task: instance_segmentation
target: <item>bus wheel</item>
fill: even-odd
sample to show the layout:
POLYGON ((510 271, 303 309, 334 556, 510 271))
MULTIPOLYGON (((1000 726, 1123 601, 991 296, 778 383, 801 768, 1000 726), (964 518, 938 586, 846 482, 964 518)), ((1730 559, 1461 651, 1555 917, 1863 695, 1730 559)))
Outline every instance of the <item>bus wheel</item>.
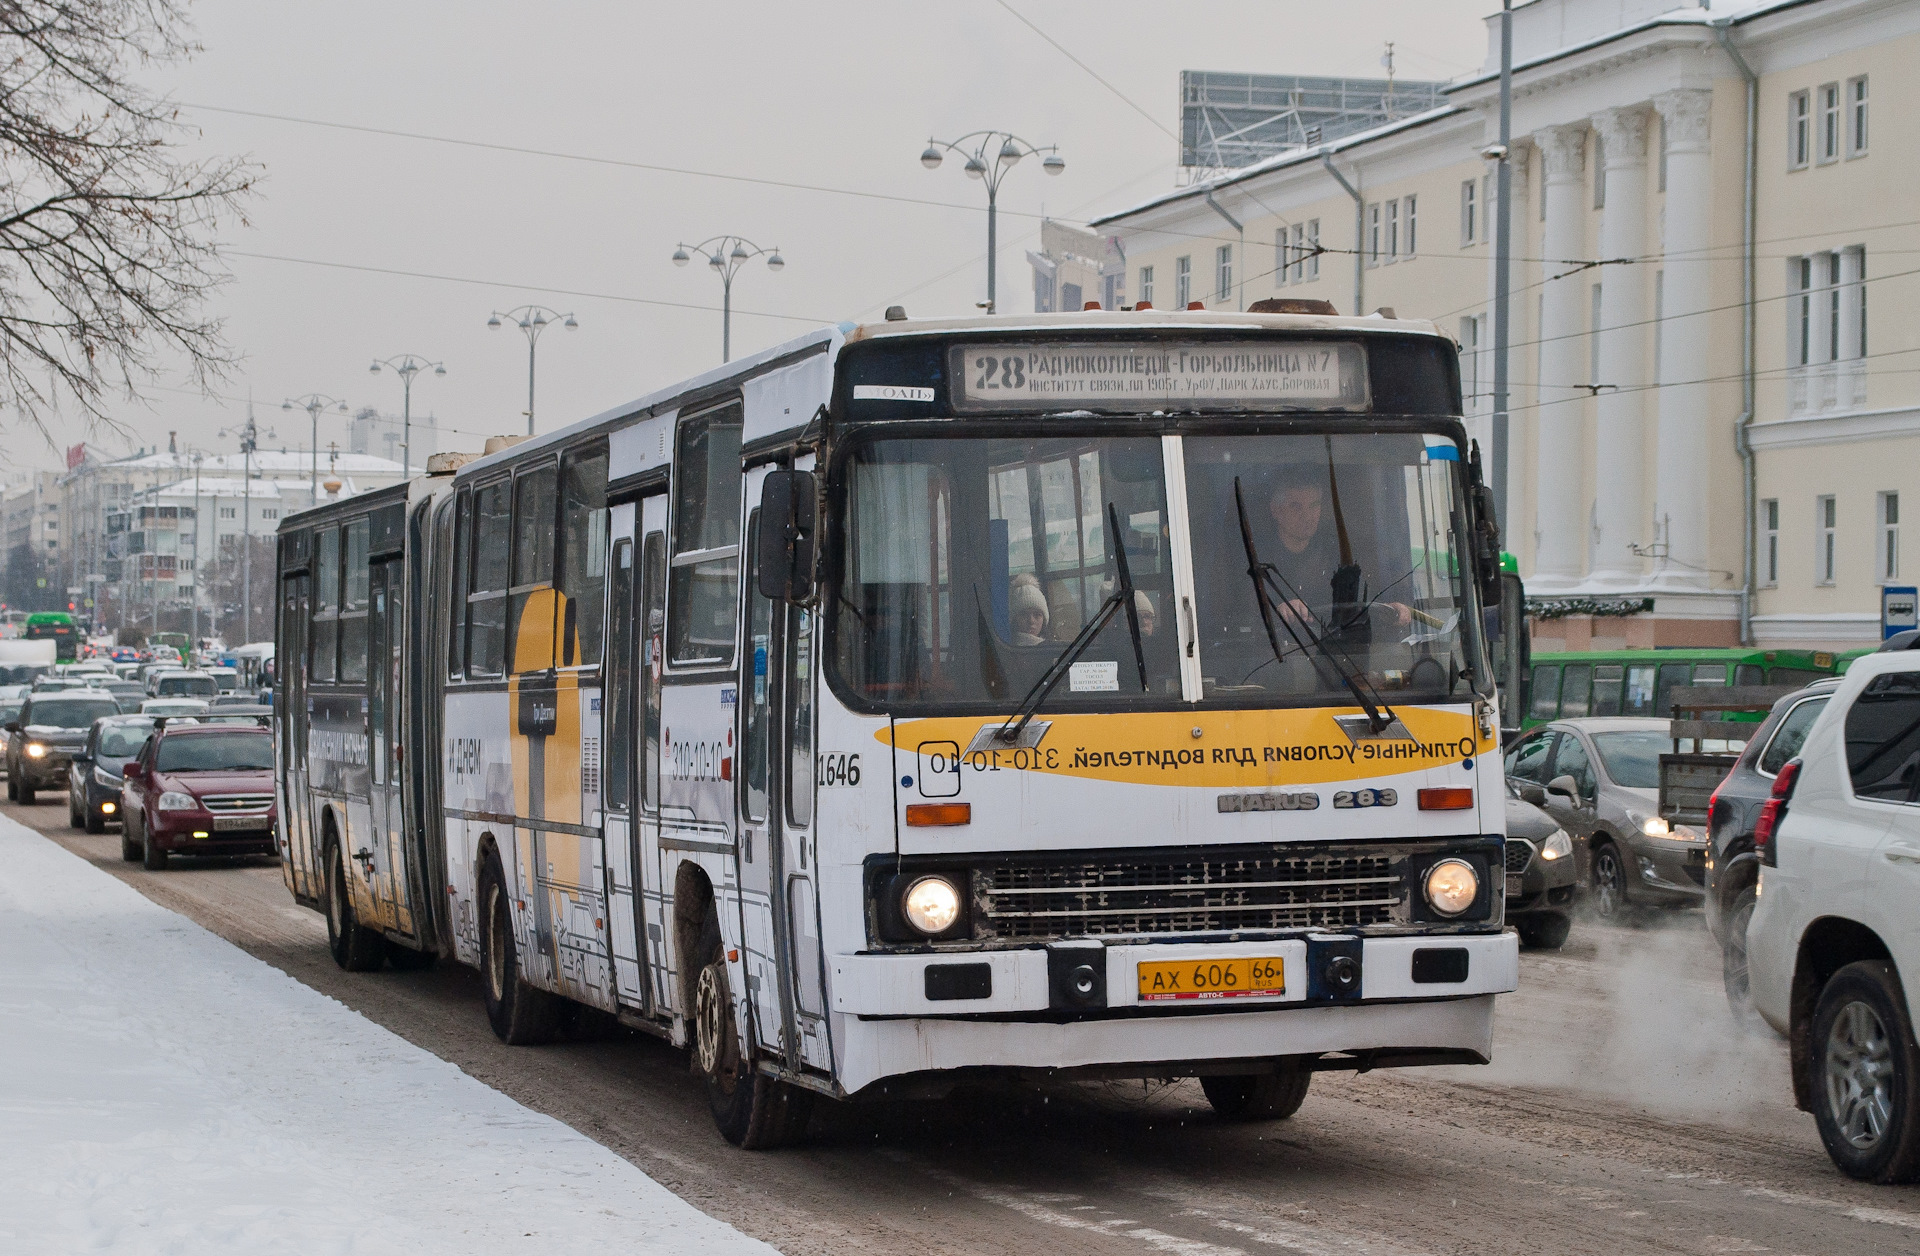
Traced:
POLYGON ((384 958, 384 939, 378 932, 360 926, 354 913, 337 844, 329 842, 325 849, 327 872, 326 914, 329 950, 337 963, 343 970, 361 972, 378 970, 384 958))
POLYGON ((479 886, 483 991, 488 1020, 498 1039, 510 1045, 535 1045, 552 1040, 564 1005, 559 997, 528 984, 519 970, 509 897, 497 858, 489 854, 483 862, 479 886))
POLYGON ((1276 1071, 1263 1074, 1206 1076, 1199 1079, 1209 1103, 1223 1119, 1239 1121, 1285 1119, 1297 1112, 1306 1097, 1312 1073, 1293 1065, 1285 1065, 1276 1071))
POLYGON ((771 1149, 797 1141, 804 1135, 811 1114, 812 1093, 760 1073, 746 1054, 737 1029, 728 976, 725 950, 716 915, 709 911, 698 953, 708 957, 697 982, 694 1011, 694 1064, 706 1079, 710 1112, 721 1134, 730 1142, 746 1150, 771 1149))

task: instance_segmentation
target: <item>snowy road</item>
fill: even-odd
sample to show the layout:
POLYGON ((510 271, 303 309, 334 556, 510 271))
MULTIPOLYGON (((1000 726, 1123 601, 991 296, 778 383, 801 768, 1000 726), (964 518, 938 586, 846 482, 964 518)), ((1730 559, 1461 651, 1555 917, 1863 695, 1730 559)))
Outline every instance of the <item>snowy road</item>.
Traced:
MULTIPOLYGON (((1781 1044, 1735 1031, 1720 999, 1716 961, 1694 916, 1648 931, 1579 927, 1564 953, 1522 955, 1522 992, 1503 998, 1492 1068, 1320 1076, 1300 1115, 1284 1123, 1229 1126, 1214 1121, 1196 1087, 1121 1085, 972 1091, 946 1102, 832 1110, 817 1116, 809 1144, 782 1153, 742 1154, 717 1138, 682 1053, 626 1032, 536 1049, 504 1048, 487 1031, 475 974, 452 966, 425 973, 344 974, 327 957, 321 918, 291 903, 272 864, 177 869, 154 875, 117 861, 118 836, 88 837, 66 830, 64 806, 1 807, 163 904, 518 1101, 588 1136, 698 1208, 789 1253, 1174 1252, 1189 1256, 1274 1253, 1549 1252, 1621 1256, 1652 1252, 1920 1253, 1920 1189, 1859 1187, 1834 1173, 1806 1116, 1791 1109, 1781 1044)), ((415 1155, 367 1127, 356 1163, 334 1154, 326 1172, 380 1190, 435 1175, 394 1165, 415 1155)), ((358 1084, 357 1069, 340 1068, 339 1085, 358 1084)), ((15 933, 0 933, 10 970, 15 933)), ((0 883, 18 894, 17 866, 0 883)))

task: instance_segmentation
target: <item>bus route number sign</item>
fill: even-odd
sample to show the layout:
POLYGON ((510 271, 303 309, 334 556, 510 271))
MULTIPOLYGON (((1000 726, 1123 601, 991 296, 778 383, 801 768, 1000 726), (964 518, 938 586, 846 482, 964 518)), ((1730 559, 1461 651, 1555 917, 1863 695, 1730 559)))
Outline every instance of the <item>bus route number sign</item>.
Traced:
POLYGON ((1164 408, 1362 410, 1369 404, 1365 348, 1351 341, 1271 340, 1203 341, 973 343, 952 349, 953 407, 961 411, 1098 409, 1151 410, 1164 408))

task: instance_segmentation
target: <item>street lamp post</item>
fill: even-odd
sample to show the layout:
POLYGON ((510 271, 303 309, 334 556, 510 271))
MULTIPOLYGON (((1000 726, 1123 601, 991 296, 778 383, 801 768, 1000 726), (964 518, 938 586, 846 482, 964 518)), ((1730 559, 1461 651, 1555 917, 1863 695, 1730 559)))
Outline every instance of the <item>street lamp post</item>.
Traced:
POLYGON ((556 320, 563 320, 562 325, 571 330, 577 329, 578 325, 573 313, 561 314, 545 306, 527 305, 505 312, 493 311, 487 323, 488 328, 497 330, 503 326, 503 319, 512 320, 526 335, 529 349, 528 366, 528 381, 527 434, 534 434, 535 390, 535 349, 541 333, 556 320))
POLYGON ((1050 176, 1064 172, 1065 163, 1054 146, 1042 149, 1008 132, 988 130, 968 134, 950 142, 931 139, 919 160, 929 171, 942 165, 945 149, 966 157, 964 172, 971 178, 982 181, 986 185, 988 200, 987 295, 986 308, 989 315, 996 311, 997 190, 1005 174, 1024 157, 1044 154, 1041 167, 1050 176))
POLYGON ((406 354, 398 357, 384 360, 375 359, 370 368, 370 373, 379 374, 383 366, 393 370, 401 377, 403 384, 403 430, 401 443, 403 458, 403 480, 410 479, 410 391, 414 377, 423 370, 430 368, 436 376, 446 376, 444 364, 437 362, 428 362, 411 354, 406 354))
POLYGON ((678 244, 671 258, 676 266, 687 266, 693 254, 699 254, 723 282, 723 363, 730 360, 730 308, 731 285, 739 269, 755 256, 766 256, 768 269, 777 272, 784 268, 784 259, 777 248, 765 249, 741 237, 729 235, 711 238, 696 245, 678 244))
MULTIPOLYGON (((256 449, 259 434, 250 405, 246 424, 240 427, 222 430, 219 435, 237 435, 243 455, 242 504, 243 533, 242 542, 242 645, 250 641, 251 587, 250 570, 251 548, 251 458, 256 449)), ((313 415, 333 399, 323 399, 318 406, 308 407, 313 415)), ((293 408, 290 402, 283 404, 283 409, 293 408)), ((347 404, 341 401, 340 406, 344 410, 347 404)), ((309 401, 318 398, 316 393, 309 401)))
MULTIPOLYGON (((335 405, 342 414, 349 413, 349 407, 346 401, 316 393, 312 393, 302 398, 283 400, 282 411, 290 411, 296 408, 304 409, 309 413, 311 433, 310 440, 310 505, 318 503, 317 437, 317 415, 322 410, 335 405)), ((250 416, 247 429, 252 429, 252 420, 250 416)))

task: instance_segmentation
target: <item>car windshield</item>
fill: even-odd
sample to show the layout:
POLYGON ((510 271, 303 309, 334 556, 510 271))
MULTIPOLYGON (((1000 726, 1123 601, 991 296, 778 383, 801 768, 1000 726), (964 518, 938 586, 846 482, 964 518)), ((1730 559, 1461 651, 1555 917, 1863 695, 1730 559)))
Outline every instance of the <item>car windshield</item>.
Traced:
POLYGON ((17 718, 24 704, 23 700, 15 699, 0 700, 0 723, 11 722, 17 718))
POLYGON ((29 725, 74 729, 89 728, 95 719, 120 713, 117 704, 109 698, 56 697, 48 699, 35 698, 25 707, 25 720, 29 725))
POLYGON ((143 724, 114 725, 103 728, 100 735, 97 755, 102 758, 130 758, 137 755, 152 732, 151 725, 143 724))
POLYGON ((1204 699, 1230 704, 1350 702, 1348 672, 1387 701, 1464 693, 1468 659, 1458 561, 1457 461, 1429 459, 1419 434, 1185 436, 1186 520, 1172 518, 1160 436, 964 437, 878 440, 856 450, 841 480, 847 497, 833 605, 835 671, 851 690, 891 710, 970 704, 997 708, 1017 703, 1112 599, 1117 611, 1085 647, 1045 705, 1050 709, 1129 706, 1143 694, 1128 617, 1117 599, 1120 548, 1133 584, 1149 696, 1179 698, 1182 632, 1193 632, 1204 699), (1236 480, 1258 558, 1277 573, 1271 630, 1262 621, 1241 529, 1236 480), (1190 535, 1197 604, 1175 623, 1174 542, 1190 535))
POLYGON ((1659 756, 1671 750, 1671 737, 1662 730, 1640 730, 1595 733, 1592 739, 1609 778, 1616 784, 1627 788, 1659 789, 1659 756))
POLYGON ((211 676, 177 676, 163 677, 156 683, 155 696, 168 697, 195 696, 211 696, 218 692, 216 683, 211 676))
POLYGON ((162 737, 156 756, 156 769, 161 772, 180 773, 216 771, 271 770, 273 766, 272 743, 270 734, 236 731, 178 737, 162 737))

